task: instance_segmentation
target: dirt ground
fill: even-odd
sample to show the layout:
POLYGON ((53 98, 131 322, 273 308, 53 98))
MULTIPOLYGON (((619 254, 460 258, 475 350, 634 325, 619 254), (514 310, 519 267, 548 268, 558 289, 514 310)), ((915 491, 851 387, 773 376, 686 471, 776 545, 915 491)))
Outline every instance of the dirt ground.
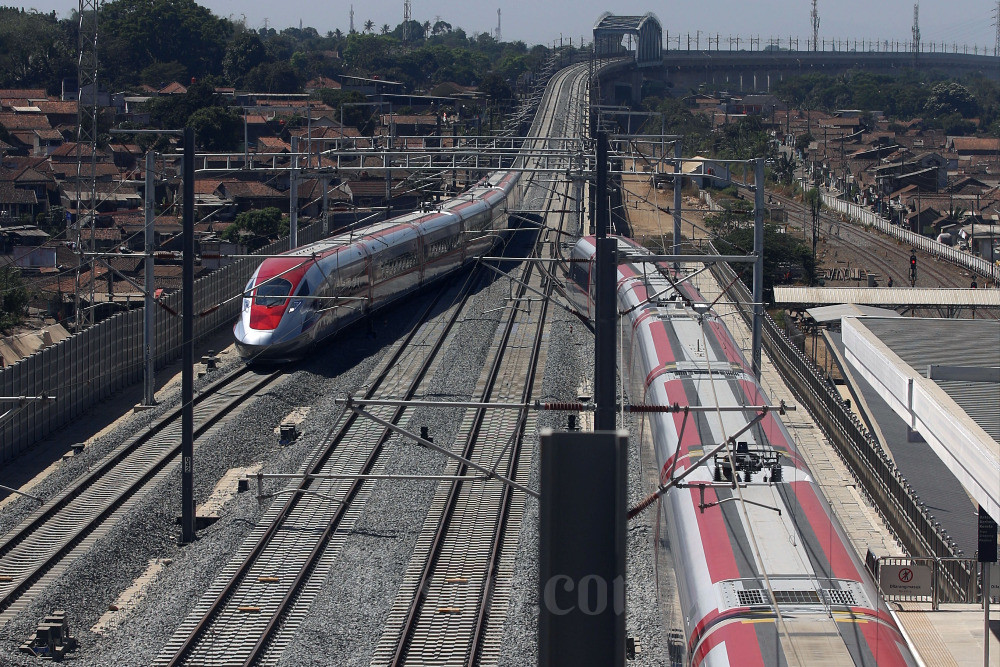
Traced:
MULTIPOLYGON (((673 221, 673 193, 672 186, 666 186, 661 189, 653 188, 649 176, 636 175, 624 177, 625 196, 624 201, 634 238, 643 243, 647 238, 660 239, 672 239, 673 221)), ((700 239, 706 236, 704 228, 704 216, 708 209, 696 196, 691 196, 689 189, 683 197, 682 214, 682 236, 688 239, 700 239)))

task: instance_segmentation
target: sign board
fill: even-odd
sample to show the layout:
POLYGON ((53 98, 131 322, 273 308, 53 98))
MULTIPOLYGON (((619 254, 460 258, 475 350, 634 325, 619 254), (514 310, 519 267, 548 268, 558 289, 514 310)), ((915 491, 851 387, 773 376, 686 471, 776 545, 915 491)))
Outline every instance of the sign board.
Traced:
POLYGON ((990 583, 991 597, 994 598, 1000 597, 1000 563, 994 563, 990 565, 990 583))
POLYGON ((996 563, 998 559, 997 544, 997 522, 980 506, 978 518, 978 562, 996 563))
POLYGON ((918 596, 932 596, 932 567, 928 565, 907 564, 903 565, 893 565, 882 563, 879 568, 879 583, 883 593, 887 595, 918 596))

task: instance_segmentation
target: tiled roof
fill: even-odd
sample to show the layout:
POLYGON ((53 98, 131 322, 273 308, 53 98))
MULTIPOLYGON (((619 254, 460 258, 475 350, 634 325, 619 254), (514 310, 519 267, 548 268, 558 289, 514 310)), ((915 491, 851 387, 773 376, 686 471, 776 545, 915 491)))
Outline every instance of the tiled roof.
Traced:
POLYGON ((34 103, 43 114, 76 114, 78 110, 77 108, 78 104, 76 100, 70 100, 68 101, 41 101, 34 103))
POLYGON ((11 99, 46 99, 47 95, 45 89, 0 89, 0 100, 11 99))
POLYGON ((37 198, 33 190, 28 190, 14 187, 13 183, 9 181, 0 181, 0 205, 5 204, 33 205, 37 203, 37 198))
POLYGON ((222 184, 221 187, 229 198, 241 198, 280 197, 284 197, 283 193, 263 183, 251 181, 230 181, 222 184))
POLYGON ((194 189, 195 195, 208 195, 213 194, 222 182, 220 179, 195 179, 194 189))
POLYGON ((959 152, 966 151, 996 151, 1000 150, 1000 139, 994 138, 964 137, 953 137, 952 142, 954 149, 959 152))
POLYGON ((291 148, 290 143, 276 137, 269 137, 265 136, 258 139, 258 144, 259 148, 265 148, 269 152, 290 152, 291 148))
POLYGON ((161 94, 183 94, 187 92, 187 88, 178 82, 175 81, 165 86, 158 91, 161 94))
POLYGON ((21 130, 52 129, 47 117, 38 113, 0 113, 0 124, 10 131, 21 130))

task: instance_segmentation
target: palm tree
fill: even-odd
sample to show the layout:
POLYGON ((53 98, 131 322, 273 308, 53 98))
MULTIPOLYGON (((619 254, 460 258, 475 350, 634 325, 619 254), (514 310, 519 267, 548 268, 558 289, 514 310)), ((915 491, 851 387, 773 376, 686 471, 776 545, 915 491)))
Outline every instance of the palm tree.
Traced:
POLYGON ((424 37, 428 37, 431 31, 432 25, 430 21, 426 20, 422 25, 424 37))
POLYGON ((369 34, 373 32, 375 25, 373 21, 370 19, 365 22, 364 27, 364 32, 369 34))
POLYGON ((382 35, 388 35, 391 29, 388 23, 381 25, 380 31, 382 35))
POLYGON ((333 37, 337 39, 338 40, 342 39, 343 35, 343 32, 338 28, 333 31, 333 37))

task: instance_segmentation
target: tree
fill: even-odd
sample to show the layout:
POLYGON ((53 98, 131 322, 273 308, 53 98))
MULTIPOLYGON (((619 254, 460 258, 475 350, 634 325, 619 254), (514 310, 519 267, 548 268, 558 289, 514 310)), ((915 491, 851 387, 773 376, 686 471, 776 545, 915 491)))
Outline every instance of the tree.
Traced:
POLYGON ((375 24, 371 19, 370 19, 365 22, 364 27, 364 32, 368 34, 372 34, 375 24))
POLYGON ((772 171, 777 182, 784 185, 791 185, 794 179, 794 173, 797 167, 796 161, 786 153, 781 153, 772 166, 772 171))
POLYGON ((452 28, 451 24, 445 21, 441 20, 436 20, 431 29, 431 34, 435 36, 441 35, 450 32, 452 28))
POLYGON ((231 110, 216 106, 199 109, 188 118, 188 125, 194 129, 199 145, 209 152, 223 152, 236 150, 240 143, 243 126, 243 120, 231 110))
POLYGON ((271 240, 288 233, 288 221, 277 207, 266 207, 268 208, 246 211, 238 214, 234 222, 225 229, 221 235, 224 240, 234 241, 247 237, 248 246, 255 248, 261 247, 271 240))
POLYGON ((267 61, 267 52, 260 38, 256 33, 247 31, 236 36, 227 48, 223 62, 223 74, 227 81, 236 85, 240 84, 247 73, 267 61))
POLYGON ((26 314, 27 306, 29 302, 30 295, 21 277, 20 269, 12 265, 0 266, 0 330, 9 333, 15 326, 21 322, 26 314))
POLYGON ((503 106, 508 106, 515 100, 515 96, 509 85, 501 76, 494 72, 489 72, 483 78, 478 87, 480 92, 485 93, 493 103, 503 106))
POLYGON ((816 254, 819 224, 819 214, 823 207, 822 197, 819 189, 814 187, 804 193, 804 203, 808 209, 811 215, 812 227, 812 253, 814 264, 816 260, 816 254))
POLYGON ((386 23, 381 26, 380 31, 381 35, 387 35, 389 34, 391 30, 391 26, 386 23))
POLYGON ((103 74, 110 75, 112 80, 126 82, 134 80, 135 73, 156 62, 179 62, 195 77, 218 74, 233 27, 229 21, 218 17, 192 0, 116 0, 102 5, 100 20, 102 54, 114 54, 114 58, 102 57, 103 74))
POLYGON ((299 75, 289 61, 279 61, 281 62, 265 63, 260 65, 249 72, 244 79, 244 85, 248 88, 260 92, 285 94, 298 92, 301 87, 299 75))
MULTIPOLYGON (((801 276, 801 280, 807 284, 815 284, 816 280, 815 260, 808 247, 800 238, 781 232, 776 225, 764 224, 763 285, 764 301, 773 301, 773 290, 775 285, 788 283, 794 276, 801 276)), ((719 250, 723 253, 733 251, 746 254, 752 250, 754 230, 753 225, 749 225, 731 229, 721 234, 716 243, 719 250)), ((753 264, 742 263, 734 265, 734 269, 746 285, 751 285, 753 278, 753 264)))

